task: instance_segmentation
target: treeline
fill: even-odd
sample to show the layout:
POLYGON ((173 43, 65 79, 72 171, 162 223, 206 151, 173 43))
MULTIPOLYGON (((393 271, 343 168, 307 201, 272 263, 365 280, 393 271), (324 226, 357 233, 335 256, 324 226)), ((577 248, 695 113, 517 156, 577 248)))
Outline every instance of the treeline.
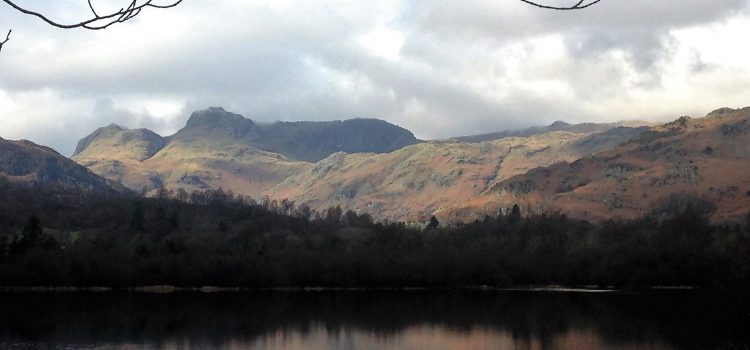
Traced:
POLYGON ((371 217, 334 208, 320 215, 294 205, 251 202, 222 192, 202 193, 196 199, 154 198, 101 194, 41 186, 30 188, 0 180, 0 286, 142 286, 146 285, 272 287, 426 287, 559 285, 616 287, 695 286, 707 288, 741 288, 750 287, 750 230, 747 225, 719 225, 709 222, 710 206, 682 198, 675 199, 656 214, 637 221, 596 224, 570 219, 558 214, 525 217, 517 210, 460 227, 440 228, 434 220, 424 229, 408 227, 400 223, 374 223, 371 217))

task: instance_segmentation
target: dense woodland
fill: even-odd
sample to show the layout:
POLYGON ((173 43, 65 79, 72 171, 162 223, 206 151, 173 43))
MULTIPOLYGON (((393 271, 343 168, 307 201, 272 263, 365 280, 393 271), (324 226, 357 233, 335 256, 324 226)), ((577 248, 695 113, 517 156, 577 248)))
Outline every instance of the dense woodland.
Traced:
POLYGON ((741 288, 750 287, 750 227, 710 223, 711 205, 685 197, 674 197, 654 214, 637 221, 594 224, 555 214, 527 217, 516 208, 507 214, 456 227, 442 227, 434 219, 423 228, 409 227, 401 223, 375 223, 369 215, 333 208, 323 213, 312 212, 308 207, 262 199, 257 202, 219 191, 146 199, 130 195, 104 194, 44 186, 29 187, 0 180, 0 286, 143 286, 147 285, 273 287, 428 287, 561 285, 633 288, 656 286, 695 286, 707 288, 741 288))

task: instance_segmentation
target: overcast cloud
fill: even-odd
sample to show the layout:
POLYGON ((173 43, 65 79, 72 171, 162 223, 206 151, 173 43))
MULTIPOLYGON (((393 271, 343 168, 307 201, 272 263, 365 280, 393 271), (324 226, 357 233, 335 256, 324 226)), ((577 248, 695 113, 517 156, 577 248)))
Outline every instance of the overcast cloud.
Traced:
MULTIPOLYGON (((218 105, 257 121, 330 120, 363 117, 381 118, 409 129, 423 140, 538 125, 560 120, 572 122, 635 119, 665 120, 684 115, 700 116, 718 107, 742 107, 750 104, 750 0, 606 0, 584 11, 564 12, 541 10, 512 0, 425 1, 293 0, 186 0, 178 7, 166 10, 148 9, 135 19, 103 31, 59 30, 0 3, 0 33, 12 28, 13 35, 0 54, 0 138, 29 139, 70 156, 78 139, 99 127, 115 122, 128 127, 147 127, 166 136, 181 128, 192 110, 218 105)), ((88 16, 86 0, 17 1, 64 20, 74 21, 88 16)), ((101 10, 118 4, 118 0, 93 1, 101 10)))

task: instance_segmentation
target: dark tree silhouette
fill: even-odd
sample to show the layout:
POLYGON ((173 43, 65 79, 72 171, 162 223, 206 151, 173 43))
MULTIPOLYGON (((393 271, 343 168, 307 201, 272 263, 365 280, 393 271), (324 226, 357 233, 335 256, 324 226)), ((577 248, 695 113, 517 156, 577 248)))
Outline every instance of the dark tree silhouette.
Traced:
POLYGON ((558 10, 579 10, 584 9, 593 5, 600 2, 602 0, 581 0, 573 5, 569 6, 558 6, 546 5, 532 1, 526 0, 519 0, 525 3, 533 6, 545 9, 558 10))
POLYGON ((431 216, 430 220, 427 226, 426 227, 427 230, 431 230, 436 229, 439 227, 439 220, 434 216, 435 215, 431 216))
POLYGON ((140 198, 134 195, 88 192, 52 185, 25 186, 0 178, 0 268, 0 286, 107 286, 118 287, 160 285, 191 287, 207 285, 255 288, 290 287, 437 287, 490 286, 503 287, 540 285, 645 287, 669 285, 747 291, 750 285, 750 227, 708 221, 713 209, 705 206, 700 198, 688 197, 673 198, 639 220, 592 223, 569 218, 555 212, 538 215, 527 213, 518 205, 508 213, 462 225, 439 225, 437 217, 423 230, 401 223, 373 222, 371 217, 348 211, 342 220, 340 208, 332 207, 329 219, 290 216, 277 210, 235 200, 215 201, 217 190, 206 191, 195 204, 168 198, 140 198))
POLYGON ((521 219, 521 213, 520 208, 516 203, 512 208, 511 212, 508 217, 510 222, 514 223, 521 219))
POLYGON ((43 231, 41 226, 40 221, 36 215, 32 215, 26 224, 23 229, 22 241, 25 247, 32 247, 36 245, 40 240, 43 234, 43 231))

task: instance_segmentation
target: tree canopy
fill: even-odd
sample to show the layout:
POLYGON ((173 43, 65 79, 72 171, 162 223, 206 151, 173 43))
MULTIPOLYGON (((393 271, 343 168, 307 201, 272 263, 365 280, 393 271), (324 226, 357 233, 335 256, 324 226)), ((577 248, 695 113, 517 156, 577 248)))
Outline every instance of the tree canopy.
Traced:
POLYGON ((690 198, 676 198, 657 213, 636 221, 612 221, 596 224, 569 218, 561 214, 528 215, 519 209, 461 226, 440 226, 437 219, 426 221, 423 228, 397 223, 375 223, 369 215, 334 207, 320 214, 303 205, 259 203, 221 191, 194 192, 182 200, 175 198, 142 198, 132 195, 106 195, 54 187, 26 187, 0 180, 0 286, 104 286, 121 287, 151 285, 251 287, 458 287, 487 285, 497 287, 543 285, 642 287, 659 286, 698 286, 708 288, 750 288, 750 224, 713 224, 708 219, 711 209, 690 198))

